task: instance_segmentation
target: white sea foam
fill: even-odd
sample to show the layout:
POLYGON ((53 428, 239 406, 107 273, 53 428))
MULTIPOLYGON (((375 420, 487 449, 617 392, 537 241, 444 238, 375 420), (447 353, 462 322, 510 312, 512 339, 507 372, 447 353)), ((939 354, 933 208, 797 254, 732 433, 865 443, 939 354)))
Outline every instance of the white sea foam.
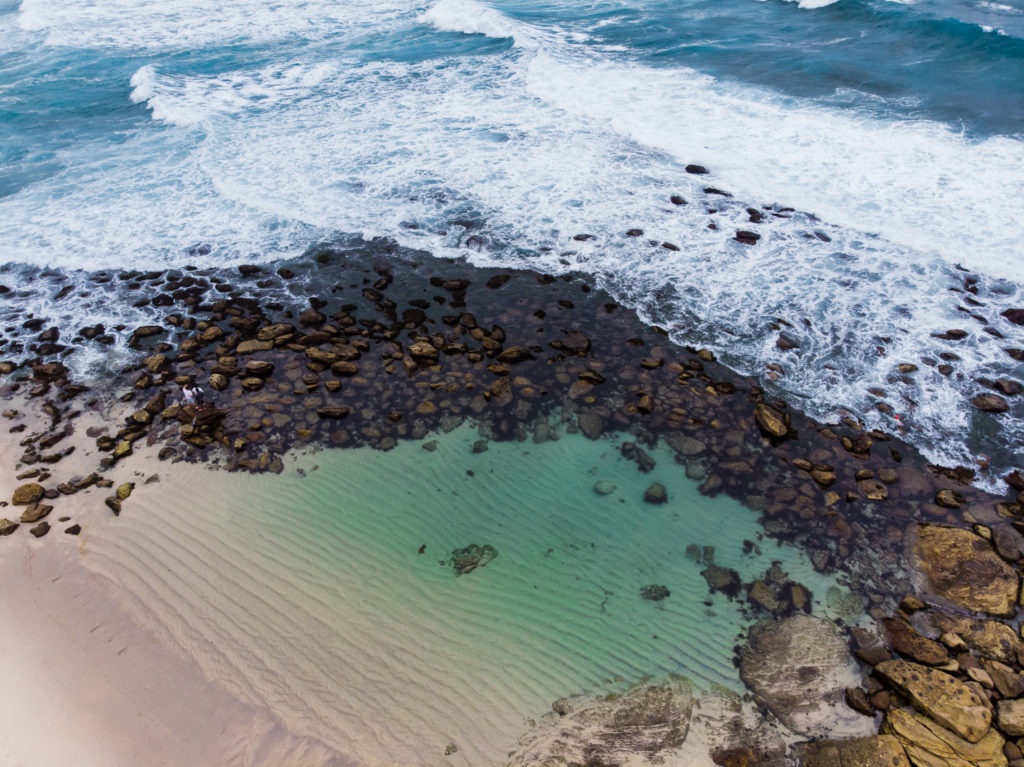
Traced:
POLYGON ((440 0, 421 15, 422 26, 514 40, 515 49, 500 56, 406 62, 306 61, 206 76, 181 76, 160 63, 142 66, 131 79, 131 99, 148 107, 156 123, 111 146, 60 156, 67 170, 0 201, 5 228, 0 259, 76 267, 112 266, 126 263, 259 262, 294 254, 336 231, 391 237, 406 245, 488 264, 585 271, 652 320, 714 349, 739 369, 758 375, 780 358, 769 323, 781 318, 795 326, 802 348, 783 360, 787 373, 778 385, 819 417, 846 407, 886 429, 896 424, 875 411, 867 388, 882 385, 903 421, 943 463, 968 462, 972 451, 953 435, 971 425, 972 378, 1019 375, 1000 347, 1024 345, 1018 329, 997 318, 1002 309, 1019 301, 1024 272, 1017 241, 1024 228, 1024 142, 1011 136, 974 140, 935 122, 879 118, 886 105, 858 95, 853 109, 801 100, 712 78, 683 67, 652 68, 572 43, 569 36, 521 23, 473 0, 440 0), (1000 342, 955 308, 954 262, 974 269, 988 283, 1002 276, 1016 281, 987 296, 982 314, 1010 338, 1000 342), (924 371, 910 384, 890 384, 895 362, 934 357, 950 348, 931 333, 962 326, 972 334, 956 348, 958 379, 924 371), (751 224, 744 208, 775 202, 815 214, 751 224), (755 228, 765 236, 753 249, 731 240, 736 228, 755 228), (485 239, 466 248, 466 230, 452 220, 472 219, 485 239), (687 162, 710 166, 711 177, 685 174, 687 162), (734 201, 702 193, 708 185, 734 193, 734 201), (206 257, 187 251, 201 241, 213 245, 206 257), (635 226, 647 232, 640 240, 622 236, 635 226), (675 192, 691 202, 684 207, 667 202, 675 192), (806 239, 816 228, 832 240, 806 239), (582 232, 596 237, 587 243, 571 239, 582 232))
POLYGON ((367 27, 408 12, 406 5, 396 0, 347 0, 343 3, 332 0, 279 0, 270 4, 252 0, 225 0, 213 3, 202 0, 168 0, 158 3, 140 3, 134 0, 22 0, 19 10, 19 24, 23 29, 43 33, 49 45, 99 49, 190 50, 206 46, 247 42, 265 43, 289 39, 321 39, 343 31, 367 27))

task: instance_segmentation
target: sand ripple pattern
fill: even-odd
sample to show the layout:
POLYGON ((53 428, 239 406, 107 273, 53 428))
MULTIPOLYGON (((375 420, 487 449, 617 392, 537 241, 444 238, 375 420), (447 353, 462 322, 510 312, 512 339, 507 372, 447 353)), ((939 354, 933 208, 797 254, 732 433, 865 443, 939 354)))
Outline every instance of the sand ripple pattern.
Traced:
MULTIPOLYGON (((544 445, 494 444, 484 454, 471 454, 474 433, 465 427, 443 438, 433 454, 410 442, 390 452, 330 451, 299 459, 308 475, 247 476, 182 465, 160 483, 138 489, 120 517, 93 528, 85 543, 85 563, 122 600, 134 618, 243 701, 267 709, 290 734, 319 741, 359 765, 502 764, 529 719, 543 714, 556 698, 647 674, 682 673, 704 688, 714 683, 741 689, 730 657, 742 622, 735 605, 709 595, 698 564, 683 555, 688 543, 716 546, 716 560, 751 580, 775 558, 821 596, 827 587, 797 551, 773 548, 761 557, 741 555, 742 539, 757 536, 755 516, 729 499, 703 499, 666 451, 653 451, 659 466, 646 476, 620 457, 612 442, 594 443, 573 435, 544 445), (455 547, 474 543, 495 545, 500 555, 486 567, 459 578, 439 562, 455 547), (671 501, 662 507, 643 503, 643 489, 655 479, 667 485, 671 501), (639 599, 639 587, 654 583, 668 585, 672 596, 659 605, 639 599), (600 497, 591 489, 598 478, 616 483, 617 492, 600 497), (449 742, 459 746, 455 755, 443 756, 449 742)), ((256 763, 248 753, 238 763, 256 763)))

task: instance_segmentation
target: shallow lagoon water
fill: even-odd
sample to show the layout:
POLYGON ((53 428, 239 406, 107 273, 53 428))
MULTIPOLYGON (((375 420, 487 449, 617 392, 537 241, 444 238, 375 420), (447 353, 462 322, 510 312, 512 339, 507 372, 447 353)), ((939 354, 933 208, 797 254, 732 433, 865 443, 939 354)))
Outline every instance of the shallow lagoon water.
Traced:
MULTIPOLYGON (((685 675, 704 691, 716 685, 744 692, 731 658, 746 621, 737 603, 709 591, 687 546, 713 547, 715 563, 737 569, 745 582, 762 576, 773 561, 814 592, 815 613, 832 615, 841 589, 834 579, 816 574, 800 549, 761 538, 756 514, 726 496, 704 498, 668 449, 650 450, 657 467, 645 475, 617 452, 622 439, 591 441, 578 434, 544 443, 491 442, 486 452, 472 452, 478 433, 465 426, 437 438, 434 452, 417 442, 401 442, 393 451, 327 450, 300 456, 280 475, 246 475, 180 464, 166 480, 138 488, 119 517, 92 527, 84 545, 84 563, 123 601, 137 621, 246 703, 267 708, 295 735, 314 738, 359 764, 502 764, 529 721, 544 714, 555 699, 668 672, 685 675), (487 566, 457 577, 448 561, 453 547, 492 544, 499 553, 487 566), (667 486, 669 501, 662 506, 644 502, 644 490, 655 480, 667 486), (638 590, 649 584, 665 585, 672 594, 661 603, 642 600, 638 590), (602 497, 592 487, 598 479, 613 483, 617 490, 602 497), (758 547, 744 555, 744 540, 758 547), (445 757, 450 742, 459 750, 445 757)), ((686 759, 707 760, 701 748, 686 759)))

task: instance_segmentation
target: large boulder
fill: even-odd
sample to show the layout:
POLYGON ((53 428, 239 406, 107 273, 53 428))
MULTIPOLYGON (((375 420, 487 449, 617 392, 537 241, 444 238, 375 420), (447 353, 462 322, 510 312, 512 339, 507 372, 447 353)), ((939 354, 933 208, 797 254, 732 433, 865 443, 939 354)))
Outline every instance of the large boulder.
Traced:
POLYGON ((977 743, 989 729, 992 721, 992 712, 983 700, 962 681, 943 671, 900 660, 889 660, 875 666, 875 672, 903 694, 918 709, 940 724, 956 732, 959 736, 972 743, 977 743))
POLYGON ((979 612, 1008 617, 1013 616, 1019 593, 1019 580, 1015 570, 998 556, 987 541, 968 530, 943 526, 919 525, 909 531, 911 562, 930 591, 960 607, 979 612))
POLYGON ((852 722, 859 717, 844 703, 844 689, 857 683, 846 641, 835 624, 828 620, 807 615, 795 615, 783 620, 759 622, 750 629, 747 641, 740 653, 740 677, 755 697, 792 731, 809 736, 820 735, 842 722, 852 722))
POLYGON ((688 680, 674 676, 667 679, 636 684, 623 692, 591 697, 580 696, 557 701, 552 707, 558 716, 550 715, 519 741, 506 767, 532 767, 576 764, 603 765, 660 763, 681 747, 687 737, 694 701, 691 684, 688 680))
POLYGON ((827 740, 806 744, 800 747, 803 767, 910 767, 910 763, 905 752, 898 739, 891 735, 877 735, 858 738, 835 740, 827 740))
POLYGON ((993 728, 976 742, 971 742, 960 737, 955 733, 917 712, 912 713, 896 708, 890 708, 882 725, 882 731, 897 738, 915 767, 1006 767, 1007 761, 1003 753, 1004 740, 993 728))

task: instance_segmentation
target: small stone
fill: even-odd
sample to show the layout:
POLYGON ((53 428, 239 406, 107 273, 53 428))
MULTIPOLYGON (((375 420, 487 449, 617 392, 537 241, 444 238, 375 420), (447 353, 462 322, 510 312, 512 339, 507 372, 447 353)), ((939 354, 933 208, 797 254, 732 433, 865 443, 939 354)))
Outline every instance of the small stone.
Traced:
POLYGON ((600 495, 608 495, 612 493, 616 490, 616 485, 606 480, 599 480, 593 485, 594 492, 600 495))
POLYGON ((50 526, 48 522, 44 520, 29 530, 32 535, 38 538, 42 537, 48 533, 50 529, 50 526))
POLYGON ((81 531, 81 525, 76 523, 66 528, 64 532, 67 534, 77 536, 81 531))
POLYGON ((135 482, 127 482, 129 483, 124 483, 117 487, 115 493, 118 500, 123 501, 127 499, 131 494, 135 486, 135 482))
POLYGON ((107 506, 113 512, 115 516, 119 515, 121 511, 121 503, 119 499, 115 496, 108 496, 104 501, 107 506))
POLYGON ((6 536, 10 535, 18 528, 19 524, 8 519, 4 518, 0 518, 0 536, 6 536))

